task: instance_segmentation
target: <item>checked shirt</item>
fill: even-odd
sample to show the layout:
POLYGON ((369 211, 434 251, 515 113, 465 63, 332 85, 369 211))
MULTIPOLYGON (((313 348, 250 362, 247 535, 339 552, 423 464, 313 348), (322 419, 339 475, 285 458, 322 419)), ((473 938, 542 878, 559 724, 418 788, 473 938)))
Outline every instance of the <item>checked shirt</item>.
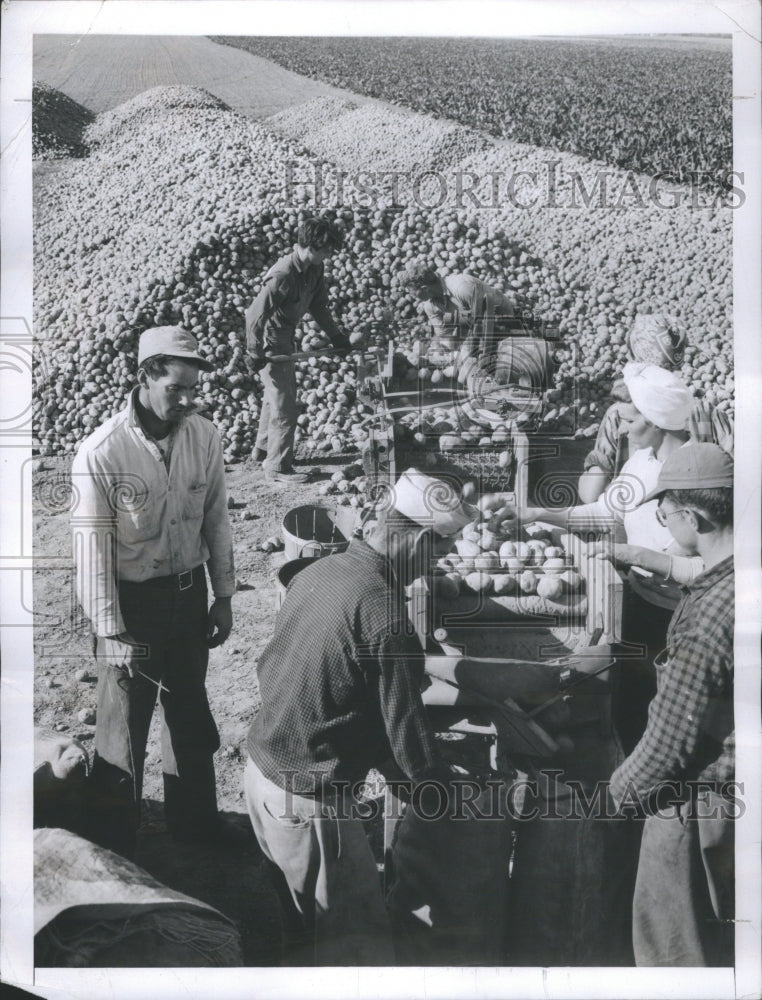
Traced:
POLYGON ((733 559, 729 557, 698 577, 689 588, 676 609, 668 630, 666 656, 662 667, 657 660, 657 693, 650 705, 646 730, 638 745, 612 776, 610 790, 615 801, 621 802, 629 784, 643 800, 664 781, 698 781, 719 784, 732 780, 734 774, 733 666, 734 592, 733 559))
POLYGON ((273 637, 261 656, 257 669, 262 703, 248 735, 248 752, 263 774, 278 786, 305 795, 317 794, 332 781, 362 782, 371 767, 379 767, 391 758, 409 778, 419 778, 435 764, 435 748, 420 694, 425 664, 421 645, 412 628, 388 560, 363 541, 353 540, 346 552, 323 557, 299 572, 290 584, 276 623, 273 637))

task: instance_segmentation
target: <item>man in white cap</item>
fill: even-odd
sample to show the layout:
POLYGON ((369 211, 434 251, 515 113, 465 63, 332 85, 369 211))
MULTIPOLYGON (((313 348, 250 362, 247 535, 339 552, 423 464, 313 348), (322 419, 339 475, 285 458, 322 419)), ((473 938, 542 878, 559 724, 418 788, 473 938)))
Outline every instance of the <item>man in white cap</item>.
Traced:
POLYGON ((159 692, 162 709, 162 748, 166 821, 175 839, 213 841, 226 832, 217 811, 213 754, 219 747, 218 732, 208 704, 205 685, 209 648, 225 642, 232 628, 231 596, 236 588, 221 443, 213 424, 193 411, 193 398, 200 369, 211 370, 192 335, 178 326, 147 329, 139 340, 137 384, 123 409, 82 441, 71 469, 75 502, 72 525, 78 597, 94 632, 99 668, 94 762, 90 784, 94 790, 92 839, 129 856, 134 854, 139 823, 144 763, 149 726, 159 692), (208 608, 205 564, 215 599, 208 608))
POLYGON ((671 620, 657 676, 658 689, 649 709, 647 728, 635 749, 611 777, 610 794, 620 808, 639 804, 648 815, 643 832, 633 906, 633 942, 638 966, 733 966, 734 876, 734 821, 738 809, 734 776, 733 653, 734 629, 733 512, 733 459, 711 443, 691 444, 674 452, 664 463, 655 488, 647 496, 648 503, 658 503, 659 518, 685 550, 700 555, 706 570, 688 587, 671 620))
POLYGON ((475 516, 449 484, 409 469, 397 483, 366 540, 354 539, 345 552, 321 559, 301 570, 289 585, 272 638, 258 662, 258 680, 262 703, 249 732, 245 787, 247 806, 257 838, 305 932, 306 953, 285 955, 288 964, 329 965, 386 965, 394 963, 390 926, 373 857, 360 819, 351 813, 356 791, 372 768, 403 775, 414 782, 441 772, 420 693, 424 670, 423 650, 405 608, 405 586, 426 572, 438 546, 452 547, 448 539, 475 516))

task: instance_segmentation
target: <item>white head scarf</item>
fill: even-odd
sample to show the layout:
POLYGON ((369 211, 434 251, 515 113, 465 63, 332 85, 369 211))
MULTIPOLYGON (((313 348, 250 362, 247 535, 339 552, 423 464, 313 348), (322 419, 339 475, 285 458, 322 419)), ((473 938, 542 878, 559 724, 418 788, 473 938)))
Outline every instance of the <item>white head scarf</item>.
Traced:
POLYGON ((684 430, 693 406, 693 396, 691 390, 678 375, 657 366, 640 362, 629 362, 623 368, 623 378, 635 407, 652 423, 663 430, 672 431, 684 430))

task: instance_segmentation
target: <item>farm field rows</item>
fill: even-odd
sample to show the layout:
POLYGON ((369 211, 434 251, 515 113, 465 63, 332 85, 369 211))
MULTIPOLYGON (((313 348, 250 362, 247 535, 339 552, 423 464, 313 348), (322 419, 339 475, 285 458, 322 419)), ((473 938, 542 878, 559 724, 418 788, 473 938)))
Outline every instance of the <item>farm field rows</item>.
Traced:
POLYGON ((256 38, 224 37, 217 40, 276 61, 306 76, 450 119, 506 139, 579 154, 615 165, 687 183, 697 171, 709 186, 727 187, 732 161, 731 57, 729 39, 724 47, 630 46, 626 40, 497 39, 457 38, 256 38))

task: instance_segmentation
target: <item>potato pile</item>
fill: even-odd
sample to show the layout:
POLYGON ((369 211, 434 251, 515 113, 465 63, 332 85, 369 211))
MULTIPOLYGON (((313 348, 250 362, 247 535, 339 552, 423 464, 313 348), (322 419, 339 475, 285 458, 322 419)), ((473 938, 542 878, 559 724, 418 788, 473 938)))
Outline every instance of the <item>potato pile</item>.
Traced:
POLYGON ((80 104, 54 88, 42 83, 35 83, 33 87, 32 152, 34 160, 48 160, 82 156, 86 154, 86 146, 83 140, 83 131, 94 120, 94 115, 80 104))
MULTIPOLYGON (((514 142, 492 140, 455 162, 437 156, 454 124, 422 116, 415 141, 428 157, 410 151, 411 118, 408 111, 384 108, 382 133, 386 151, 381 160, 366 137, 379 116, 372 104, 363 104, 350 114, 345 103, 320 98, 277 115, 280 131, 321 155, 335 146, 334 161, 349 174, 342 186, 344 199, 363 196, 351 183, 365 171, 406 170, 425 159, 442 180, 421 189, 422 201, 445 191, 442 207, 427 212, 410 203, 415 171, 400 180, 398 201, 408 199, 409 229, 434 223, 427 256, 443 274, 466 270, 522 300, 522 304, 559 325, 561 333, 576 348, 561 359, 555 392, 544 421, 546 428, 581 435, 600 418, 599 401, 607 399, 611 382, 626 360, 626 334, 636 312, 670 312, 687 327, 689 343, 682 372, 699 394, 722 409, 731 409, 734 392, 732 318, 732 211, 704 193, 659 180, 652 189, 650 177, 594 162, 570 153, 551 151, 514 142), (313 111, 320 124, 311 125, 313 111), (498 195, 491 187, 497 177, 498 195)), ((327 205, 338 188, 330 170, 321 179, 327 205)), ((405 298, 399 316, 416 316, 412 299, 405 298)), ((314 197, 314 185, 304 184, 304 197, 314 197)), ((376 187, 385 192, 392 182, 377 180, 376 187)), ((315 179, 312 167, 303 176, 315 179)))
MULTIPOLYGON (((35 434, 42 454, 71 452, 85 435, 122 406, 134 379, 137 338, 149 326, 178 323, 191 330, 216 369, 200 378, 199 403, 221 431, 228 463, 246 457, 253 448, 262 386, 244 364, 244 310, 259 290, 265 269, 292 248, 300 219, 315 212, 313 184, 286 179, 314 177, 316 162, 296 134, 293 142, 233 112, 202 90, 186 87, 154 88, 97 119, 84 133, 91 149, 85 159, 63 163, 53 180, 42 178, 35 200, 35 434)), ((451 364, 421 360, 415 343, 428 328, 411 296, 398 297, 392 279, 411 259, 429 258, 443 274, 466 270, 500 287, 546 319, 561 321, 572 347, 563 353, 545 417, 546 428, 566 434, 593 434, 624 356, 624 333, 637 305, 669 306, 690 324, 693 341, 685 365, 709 398, 731 406, 729 223, 721 212, 638 213, 636 228, 628 212, 479 212, 445 206, 431 210, 384 195, 366 206, 350 201, 333 208, 347 235, 344 249, 325 265, 331 304, 348 333, 363 329, 383 342, 391 336, 412 369, 409 383, 445 384, 451 364)), ((318 457, 354 452, 366 434, 369 409, 357 399, 355 358, 300 361, 300 453, 318 457)), ((486 435, 443 408, 403 424, 409 436, 437 434, 446 450, 448 434, 486 435)), ((385 111, 384 143, 395 148, 417 119, 385 111)), ((327 343, 308 318, 297 333, 302 349, 327 343)), ((435 134, 441 123, 425 119, 435 149, 444 147, 435 134)), ((336 168, 323 162, 329 200, 336 168)), ((331 133, 329 108, 323 107, 323 129, 331 133)), ((351 114, 379 115, 364 105, 351 114)))
POLYGON ((467 156, 491 148, 493 140, 479 132, 447 121, 436 121, 433 117, 381 105, 375 102, 359 104, 334 98, 318 98, 309 102, 309 118, 305 113, 307 105, 300 105, 277 114, 267 120, 267 124, 284 135, 300 139, 303 146, 321 158, 342 167, 357 168, 358 150, 362 150, 362 160, 369 170, 380 173, 385 171, 442 170, 455 164, 467 156))
POLYGON ((554 542, 552 532, 542 525, 528 525, 517 533, 514 521, 504 522, 496 531, 491 524, 495 510, 500 506, 500 500, 485 495, 479 500, 479 518, 464 528, 455 543, 454 551, 438 561, 433 593, 449 601, 468 591, 502 597, 537 595, 546 601, 564 603, 565 598, 574 600, 584 593, 585 581, 574 565, 574 546, 571 540, 564 544, 566 536, 561 536, 558 543, 554 542))

